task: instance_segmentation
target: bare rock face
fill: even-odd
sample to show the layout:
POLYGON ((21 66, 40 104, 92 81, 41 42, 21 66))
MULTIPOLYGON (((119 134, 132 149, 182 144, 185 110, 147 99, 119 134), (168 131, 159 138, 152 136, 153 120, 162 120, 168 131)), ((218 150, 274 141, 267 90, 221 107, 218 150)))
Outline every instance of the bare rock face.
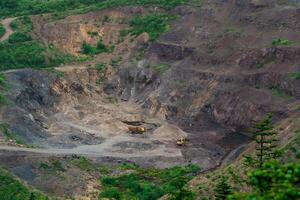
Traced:
POLYGON ((236 5, 243 8, 261 8, 270 7, 275 5, 275 1, 273 0, 236 0, 235 2, 235 6, 236 5))
POLYGON ((52 85, 56 80, 56 76, 47 75, 45 72, 37 71, 28 69, 28 70, 21 71, 14 73, 10 74, 9 78, 10 82, 14 83, 10 91, 9 97, 11 101, 16 103, 16 106, 10 106, 6 107, 5 112, 5 117, 3 121, 11 125, 11 130, 16 133, 27 142, 40 141, 46 138, 48 134, 45 130, 47 127, 45 123, 47 119, 47 115, 54 112, 53 107, 59 100, 59 96, 58 96, 52 92, 52 85))
POLYGON ((185 58, 186 57, 191 55, 193 51, 193 48, 189 47, 185 47, 173 44, 157 43, 153 43, 150 48, 150 52, 153 56, 157 56, 160 60, 167 61, 181 60, 185 58))
POLYGON ((206 6, 199 10, 192 8, 177 8, 175 12, 182 14, 181 19, 172 25, 171 31, 163 36, 159 41, 151 44, 145 60, 149 63, 168 63, 171 67, 164 73, 159 75, 154 79, 144 75, 147 69, 130 69, 132 72, 122 69, 118 75, 120 82, 122 100, 133 99, 138 102, 143 102, 143 107, 155 116, 164 116, 164 118, 176 123, 190 131, 197 132, 205 123, 214 126, 218 125, 233 131, 247 132, 255 121, 259 120, 268 112, 274 113, 275 119, 279 120, 289 115, 289 105, 299 101, 299 80, 291 78, 290 74, 299 71, 299 47, 292 41, 299 41, 298 20, 299 9, 295 7, 281 7, 276 5, 276 1, 270 0, 238 0, 217 2, 213 8, 206 6), (286 38, 292 42, 290 46, 278 45, 272 45, 273 39, 286 38), (142 72, 144 78, 140 81, 135 70, 142 72), (227 19, 234 25, 230 27, 222 22, 227 19))

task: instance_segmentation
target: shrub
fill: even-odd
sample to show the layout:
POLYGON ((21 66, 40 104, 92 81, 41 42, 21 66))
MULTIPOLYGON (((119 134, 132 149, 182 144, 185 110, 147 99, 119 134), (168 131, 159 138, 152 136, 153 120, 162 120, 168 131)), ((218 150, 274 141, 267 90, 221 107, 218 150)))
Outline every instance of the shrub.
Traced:
POLYGON ((293 72, 295 73, 290 73, 289 75, 292 79, 296 80, 300 80, 300 72, 293 72))
POLYGON ((0 73, 0 89, 2 87, 3 89, 6 85, 6 76, 4 74, 0 73))
POLYGON ((100 197, 105 198, 111 199, 115 199, 117 200, 121 199, 121 195, 119 191, 115 188, 109 188, 105 189, 105 190, 101 192, 100 197))
POLYGON ((29 42, 13 44, 3 43, 5 44, 0 44, 0 70, 12 69, 13 68, 37 67, 41 67, 45 65, 45 48, 40 44, 34 41, 29 42))
POLYGON ((109 53, 113 51, 114 50, 114 46, 108 47, 101 41, 98 42, 96 47, 89 45, 91 44, 83 43, 82 48, 82 53, 87 54, 85 55, 90 55, 90 56, 103 53, 109 53))
POLYGON ((20 182, 13 177, 5 170, 1 168, 0 169, 0 194, 1 200, 48 200, 48 197, 41 193, 37 192, 33 192, 31 191, 25 186, 20 182))
POLYGON ((99 63, 97 64, 96 65, 96 69, 99 71, 97 72, 103 73, 105 70, 107 66, 106 67, 106 63, 99 63))
MULTIPOLYGON (((151 41, 153 41, 157 39, 160 35, 166 32, 170 29, 168 22, 175 18, 170 16, 162 14, 149 14, 151 15, 142 16, 138 16, 133 19, 130 23, 131 28, 128 31, 131 35, 138 36, 143 33, 148 33, 151 41)), ((121 32, 122 36, 127 32, 121 32)))
POLYGON ((25 15, 31 15, 45 13, 55 13, 64 12, 61 14, 67 14, 66 10, 67 11, 77 9, 77 12, 87 12, 92 10, 96 10, 124 6, 128 6, 132 5, 133 6, 137 5, 141 6, 156 5, 166 9, 171 9, 177 6, 184 4, 188 0, 104 0, 100 1, 96 0, 55 0, 47 1, 25 0, 2 0, 0 3, 0 17, 12 16, 12 15, 16 16, 25 15))
POLYGON ((4 35, 6 31, 5 30, 5 29, 1 23, 0 26, 0 38, 4 35))
POLYGON ((88 43, 83 43, 82 48, 82 53, 83 53, 87 55, 92 55, 96 54, 96 48, 91 46, 92 45, 86 44, 88 43))
POLYGON ((195 174, 199 171, 199 167, 194 165, 190 165, 185 167, 177 167, 166 169, 161 170, 157 169, 142 169, 135 165, 130 164, 126 164, 120 167, 123 170, 132 170, 133 172, 129 174, 122 174, 124 175, 110 177, 110 176, 103 177, 101 180, 104 189, 100 196, 109 198, 108 196, 109 191, 113 191, 112 193, 118 192, 118 198, 127 199, 134 199, 147 200, 158 199, 166 194, 170 194, 172 198, 177 200, 182 199, 193 199, 194 194, 185 188, 186 183, 193 178, 195 174))
POLYGON ((273 95, 276 96, 286 98, 290 98, 293 96, 291 96, 285 92, 285 91, 278 87, 273 87, 271 88, 270 88, 273 95))
POLYGON ((110 65, 116 67, 118 65, 120 65, 118 64, 122 61, 122 57, 119 57, 112 59, 110 63, 110 65))
POLYGON ((31 36, 25 33, 20 32, 16 32, 10 36, 8 40, 8 42, 12 44, 16 43, 20 43, 30 41, 32 40, 31 36))
POLYGON ((282 39, 278 38, 280 39, 275 39, 272 41, 272 45, 277 46, 284 46, 292 44, 292 42, 287 39, 282 39))
POLYGON ((235 200, 251 200, 255 199, 264 200, 274 199, 279 200, 295 200, 300 199, 299 185, 300 179, 300 161, 294 163, 282 165, 276 161, 271 161, 264 164, 261 169, 256 170, 252 172, 248 175, 248 179, 249 183, 253 188, 253 192, 243 193, 236 193, 228 199, 235 200))
POLYGON ((232 189, 230 185, 228 183, 228 177, 222 176, 221 177, 218 181, 214 189, 215 195, 215 199, 218 200, 226 200, 227 197, 232 193, 232 189))

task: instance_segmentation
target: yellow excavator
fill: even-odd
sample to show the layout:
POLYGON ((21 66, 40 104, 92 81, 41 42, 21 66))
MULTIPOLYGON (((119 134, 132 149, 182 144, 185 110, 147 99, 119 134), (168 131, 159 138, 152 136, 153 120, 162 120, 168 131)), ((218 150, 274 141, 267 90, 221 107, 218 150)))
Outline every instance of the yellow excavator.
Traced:
POLYGON ((136 126, 138 127, 129 126, 128 129, 131 134, 142 134, 146 132, 148 130, 144 127, 142 127, 136 126))
POLYGON ((188 141, 188 139, 183 137, 181 137, 181 138, 177 140, 176 144, 179 146, 184 146, 188 141))

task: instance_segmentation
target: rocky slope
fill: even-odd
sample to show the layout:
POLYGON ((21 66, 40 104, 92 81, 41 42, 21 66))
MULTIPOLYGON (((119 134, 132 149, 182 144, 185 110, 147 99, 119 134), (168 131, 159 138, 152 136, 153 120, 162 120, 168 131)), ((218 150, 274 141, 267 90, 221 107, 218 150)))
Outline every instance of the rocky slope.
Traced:
MULTIPOLYGON (((126 7, 106 10, 71 16, 58 20, 48 15, 31 16, 34 25, 33 36, 44 43, 76 56, 83 56, 81 50, 83 42, 95 46, 100 37, 105 45, 114 45, 114 51, 95 56, 93 60, 68 66, 57 67, 53 73, 28 69, 5 72, 10 89, 4 92, 12 103, 1 108, 0 122, 9 124, 10 130, 27 143, 38 147, 33 150, 15 149, 28 152, 29 160, 13 165, 9 159, 1 159, 0 163, 14 169, 24 165, 32 164, 31 156, 37 154, 43 157, 56 154, 64 155, 81 154, 93 158, 95 162, 103 162, 106 158, 111 164, 126 161, 135 162, 146 167, 166 167, 191 163, 199 164, 204 171, 219 166, 228 153, 231 161, 239 155, 239 150, 229 153, 236 148, 243 149, 250 140, 252 124, 272 111, 276 123, 288 118, 292 120, 299 118, 300 100, 300 20, 299 1, 249 0, 203 0, 200 7, 190 4, 166 11, 153 7, 126 7), (145 15, 152 12, 163 13, 179 17, 170 22, 170 30, 154 42, 150 42, 148 33, 136 37, 128 35, 122 38, 119 32, 128 28, 130 19, 137 15, 145 15), (143 136, 132 136, 127 132, 128 122, 138 122, 150 130, 143 136), (188 137, 190 141, 185 147, 179 147, 174 144, 181 137, 188 137), (97 70, 97 64, 104 64, 108 67, 103 70, 97 70)), ((61 193, 52 188, 47 190, 52 193, 61 193)), ((8 154, 13 158, 20 155, 8 154)))

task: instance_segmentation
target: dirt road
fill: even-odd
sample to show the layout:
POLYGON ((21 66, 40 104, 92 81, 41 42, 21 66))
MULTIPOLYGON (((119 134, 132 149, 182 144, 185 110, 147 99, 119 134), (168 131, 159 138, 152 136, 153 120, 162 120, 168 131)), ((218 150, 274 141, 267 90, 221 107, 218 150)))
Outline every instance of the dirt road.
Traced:
POLYGON ((1 22, 6 31, 4 35, 0 38, 0 42, 4 41, 10 37, 14 32, 11 27, 10 25, 12 21, 16 19, 17 18, 8 18, 6 19, 5 19, 1 22))

